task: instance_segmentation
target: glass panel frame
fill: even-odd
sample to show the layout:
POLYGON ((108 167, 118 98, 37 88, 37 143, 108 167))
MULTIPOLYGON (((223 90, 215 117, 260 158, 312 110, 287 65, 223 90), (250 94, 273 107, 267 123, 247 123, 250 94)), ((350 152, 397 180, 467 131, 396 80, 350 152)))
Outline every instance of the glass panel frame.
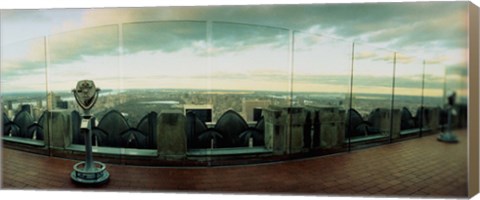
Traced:
POLYGON ((392 134, 392 125, 394 113, 392 113, 393 88, 394 70, 394 52, 387 50, 363 44, 355 43, 353 51, 352 82, 350 110, 347 113, 347 132, 346 136, 349 141, 349 149, 357 144, 361 145, 367 143, 379 144, 391 142, 392 134))
POLYGON ((349 109, 350 95, 352 42, 350 42, 313 33, 293 31, 293 68, 292 93, 293 105, 304 106, 307 113, 304 132, 304 145, 306 148, 319 149, 334 149, 343 146, 345 139, 345 111, 349 109))
POLYGON ((255 103, 257 107, 267 107, 268 105, 289 106, 291 103, 291 72, 290 57, 291 53, 290 44, 290 31, 286 29, 258 25, 213 21, 211 29, 211 48, 210 55, 212 91, 220 91, 225 90, 236 91, 237 94, 217 94, 220 99, 214 100, 213 105, 218 106, 224 104, 219 101, 224 101, 221 96, 234 104, 221 106, 215 109, 214 121, 218 120, 220 116, 228 110, 232 109, 239 113, 246 121, 253 122, 253 114, 243 109, 251 108, 255 103))
MULTIPOLYGON (((208 21, 180 21, 155 21, 128 23, 122 24, 122 56, 121 67, 124 72, 121 80, 124 81, 130 95, 121 106, 122 110, 129 113, 134 125, 139 121, 142 116, 151 115, 152 118, 158 119, 163 111, 179 111, 186 115, 188 111, 198 112, 207 111, 212 109, 210 94, 210 70, 209 63, 207 27, 208 21)), ((187 129, 187 149, 191 144, 191 134, 187 129)), ((157 136, 158 132, 154 130, 153 139, 157 136)), ((209 123, 211 120, 201 118, 209 123)), ((187 118, 186 124, 190 123, 187 118)))
POLYGON ((48 37, 47 43, 48 55, 48 67, 47 71, 48 83, 47 93, 50 104, 48 110, 52 112, 49 122, 51 127, 55 127, 54 131, 67 133, 65 141, 69 140, 69 143, 65 144, 66 148, 74 150, 84 151, 84 135, 80 130, 81 119, 84 114, 83 110, 77 103, 72 92, 79 80, 93 80, 96 87, 100 89, 98 99, 96 103, 90 111, 90 114, 95 118, 92 133, 92 139, 93 151, 102 151, 105 153, 121 154, 125 150, 113 148, 104 149, 105 146, 111 146, 110 141, 119 141, 118 137, 98 128, 102 121, 103 117, 119 103, 123 101, 122 87, 120 78, 121 70, 119 66, 120 58, 120 47, 119 26, 118 24, 104 26, 92 27, 66 32, 59 33, 48 37), (65 120, 71 120, 69 123, 65 120))
POLYGON ((47 100, 45 91, 47 87, 46 75, 45 37, 39 37, 8 44, 2 46, 1 55, 1 94, 2 108, 4 120, 2 125, 4 133, 2 133, 3 139, 18 142, 30 144, 36 146, 43 146, 47 149, 48 137, 48 127, 46 123, 46 108, 47 100))
POLYGON ((415 135, 420 137, 422 129, 425 125, 424 119, 425 119, 423 104, 424 62, 421 60, 415 57, 399 53, 395 53, 395 93, 393 105, 393 108, 400 111, 400 133, 399 137, 415 135))

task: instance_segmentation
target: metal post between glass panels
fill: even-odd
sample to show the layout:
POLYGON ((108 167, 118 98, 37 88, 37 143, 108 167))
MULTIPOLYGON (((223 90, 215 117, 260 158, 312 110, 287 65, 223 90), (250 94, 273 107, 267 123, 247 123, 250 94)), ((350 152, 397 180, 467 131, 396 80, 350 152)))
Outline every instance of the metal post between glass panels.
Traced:
POLYGON ((394 109, 395 101, 395 85, 396 71, 397 53, 398 52, 394 52, 393 55, 393 65, 392 88, 391 98, 390 115, 390 122, 389 133, 390 131, 389 138, 389 143, 392 143, 392 136, 394 119, 393 118, 394 109))

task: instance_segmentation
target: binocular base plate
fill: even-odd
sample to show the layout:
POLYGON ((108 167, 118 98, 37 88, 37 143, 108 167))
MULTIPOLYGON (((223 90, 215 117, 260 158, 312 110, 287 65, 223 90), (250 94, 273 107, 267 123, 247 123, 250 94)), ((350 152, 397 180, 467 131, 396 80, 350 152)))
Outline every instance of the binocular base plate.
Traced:
POLYGON ((445 133, 441 133, 437 138, 438 141, 449 143, 457 143, 458 141, 457 136, 450 132, 443 132, 445 133))
POLYGON ((89 169, 85 169, 85 160, 74 165, 74 170, 71 174, 71 178, 74 182, 82 184, 94 185, 98 184, 102 184, 108 181, 109 179, 109 174, 107 170, 105 170, 105 164, 95 161, 93 162, 93 166, 89 169))

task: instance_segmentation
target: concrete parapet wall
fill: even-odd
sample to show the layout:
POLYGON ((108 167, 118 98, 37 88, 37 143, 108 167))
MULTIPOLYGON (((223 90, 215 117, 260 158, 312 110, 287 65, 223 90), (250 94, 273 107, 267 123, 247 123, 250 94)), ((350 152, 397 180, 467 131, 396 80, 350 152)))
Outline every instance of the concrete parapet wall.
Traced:
POLYGON ((382 134, 386 135, 390 135, 390 130, 391 132, 393 140, 394 139, 399 137, 400 135, 401 115, 401 111, 398 109, 393 109, 393 110, 385 108, 379 108, 378 111, 379 117, 374 118, 372 122, 373 127, 379 128, 382 132, 382 134))
POLYGON ((439 119, 440 115, 440 108, 438 107, 425 107, 425 110, 428 110, 425 115, 425 127, 430 128, 434 134, 435 133, 439 130, 439 123, 440 123, 439 119))
POLYGON ((288 129, 291 129, 286 133, 291 135, 288 138, 288 147, 289 147, 287 151, 288 154, 297 153, 304 151, 304 133, 303 135, 305 121, 306 119, 306 113, 304 112, 304 108, 300 107, 290 107, 288 108, 283 110, 284 115, 287 115, 287 118, 290 123, 289 124, 288 129))
POLYGON ((285 117, 280 110, 272 109, 267 108, 263 110, 263 112, 265 123, 265 131, 264 136, 265 146, 267 149, 272 150, 274 154, 278 155, 279 154, 285 154, 286 137, 284 128, 286 128, 284 124, 281 124, 286 121, 285 117))
MULTIPOLYGON (((343 148, 345 137, 345 110, 339 107, 315 107, 311 106, 303 107, 272 107, 264 109, 263 112, 265 123, 264 135, 266 151, 271 155, 286 155, 300 153, 310 150, 330 150, 343 148)), ((159 156, 154 159, 159 160, 177 161, 188 160, 191 155, 187 148, 186 119, 182 112, 178 111, 166 111, 161 113, 156 119, 156 149, 149 149, 144 152, 149 151, 149 156, 159 156)), ((45 146, 51 149, 68 153, 71 149, 73 129, 71 112, 62 110, 55 110, 46 112, 46 120, 43 126, 45 131, 45 146)), ((399 109, 379 109, 378 115, 372 123, 374 126, 383 130, 386 135, 392 130, 392 139, 400 138, 400 133, 401 113, 399 109)), ((437 132, 440 112, 440 108, 435 107, 425 108, 428 111, 424 113, 425 126, 437 132)))
POLYGON ((339 107, 324 107, 308 106, 306 109, 312 114, 313 126, 317 124, 320 126, 317 128, 313 127, 314 128, 314 135, 313 139, 318 141, 313 141, 314 147, 312 148, 317 148, 319 147, 323 149, 341 148, 343 144, 345 137, 345 110, 339 107), (319 134, 315 132, 318 128, 319 134), (318 114, 318 118, 314 116, 318 114), (319 120, 316 123, 315 120, 319 120), (320 144, 318 146, 314 144, 320 144), (320 134, 317 136, 315 135, 320 134))
POLYGON ((187 147, 187 142, 185 126, 186 128, 186 119, 182 112, 176 111, 167 111, 160 114, 158 118, 157 129, 157 147, 159 156, 168 159, 180 159, 186 157, 187 147))
POLYGON ((394 109, 392 110, 388 110, 388 111, 393 119, 392 120, 391 129, 392 127, 392 139, 395 139, 400 137, 401 125, 401 110, 399 109, 394 109))
POLYGON ((67 111, 47 111, 47 126, 45 140, 46 144, 51 148, 56 149, 64 149, 71 144, 72 133, 71 130, 71 124, 70 113, 67 111))
POLYGON ((265 147, 270 150, 272 150, 274 155, 290 154, 302 152, 304 149, 303 126, 305 122, 306 115, 302 107, 272 107, 264 110, 265 128, 265 147))

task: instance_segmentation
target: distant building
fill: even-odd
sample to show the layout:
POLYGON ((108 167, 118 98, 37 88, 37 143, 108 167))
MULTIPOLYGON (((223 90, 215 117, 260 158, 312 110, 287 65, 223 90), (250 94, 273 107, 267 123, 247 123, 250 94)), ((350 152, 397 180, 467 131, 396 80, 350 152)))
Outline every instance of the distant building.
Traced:
POLYGON ((42 100, 40 99, 39 98, 36 102, 36 108, 42 108, 42 100))
POLYGON ((257 107, 253 109, 253 121, 258 121, 260 120, 262 116, 262 112, 263 108, 259 107, 257 107))
POLYGON ((43 114, 43 110, 41 108, 35 107, 33 110, 33 113, 32 116, 35 117, 33 118, 38 120, 41 116, 43 114))
POLYGON ((47 96, 47 110, 51 110, 55 109, 56 105, 56 101, 55 94, 53 92, 49 92, 47 96))
POLYGON ((68 103, 67 101, 63 101, 60 96, 55 95, 55 93, 51 92, 49 92, 47 96, 47 110, 64 109, 68 109, 68 103))
POLYGON ((59 102, 58 100, 56 105, 58 109, 68 109, 68 103, 69 102, 65 101, 60 100, 59 102))
POLYGON ((23 105, 21 105, 21 111, 25 111, 32 115, 33 115, 33 109, 31 105, 27 104, 23 105))
POLYGON ((194 104, 185 104, 184 107, 184 112, 185 116, 188 112, 193 112, 199 119, 205 122, 212 122, 213 116, 213 105, 209 104, 198 105, 194 104))
POLYGON ((14 110, 10 109, 7 111, 7 114, 8 118, 12 120, 14 116, 15 115, 14 110))
POLYGON ((271 105, 271 101, 267 100, 248 100, 244 99, 243 102, 242 113, 247 121, 256 121, 260 118, 262 110, 270 105, 271 105))
POLYGON ((8 100, 7 103, 7 110, 13 110, 13 104, 12 100, 8 100))

